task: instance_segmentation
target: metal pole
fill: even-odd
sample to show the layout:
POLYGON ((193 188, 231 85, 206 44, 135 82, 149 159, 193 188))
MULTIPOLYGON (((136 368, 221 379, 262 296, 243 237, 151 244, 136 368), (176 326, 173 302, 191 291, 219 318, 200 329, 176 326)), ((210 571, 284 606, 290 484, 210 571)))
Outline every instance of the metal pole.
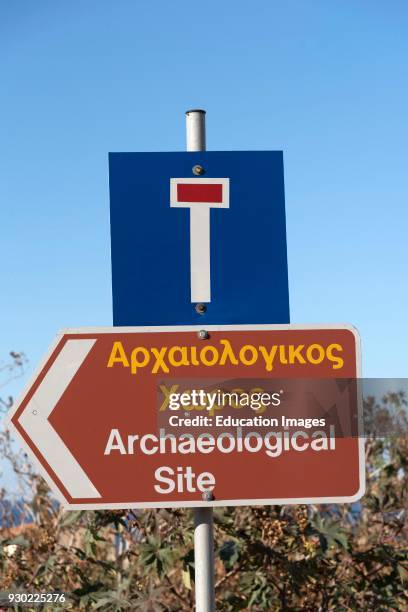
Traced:
MULTIPOLYGON (((213 522, 213 511, 212 507, 199 507, 193 509, 194 515, 194 540, 195 574, 195 590, 196 612, 215 612, 214 572, 214 545, 213 522)), ((205 110, 194 109, 186 112, 186 131, 187 151, 205 151, 206 147, 205 128, 205 110)))
POLYGON ((213 522, 213 508, 199 507, 201 508, 194 508, 194 543, 195 575, 195 592, 196 612, 215 612, 214 572, 214 545, 213 522))
POLYGON ((205 119, 206 110, 194 109, 192 110, 186 111, 186 145, 187 151, 206 151, 205 119))

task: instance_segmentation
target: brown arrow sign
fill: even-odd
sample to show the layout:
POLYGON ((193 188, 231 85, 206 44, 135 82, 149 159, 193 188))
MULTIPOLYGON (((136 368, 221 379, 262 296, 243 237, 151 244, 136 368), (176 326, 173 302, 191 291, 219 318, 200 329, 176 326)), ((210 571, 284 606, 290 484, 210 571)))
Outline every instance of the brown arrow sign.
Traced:
MULTIPOLYGON (((360 357, 358 336, 354 328, 344 325, 323 326, 281 325, 207 326, 204 334, 197 326, 179 327, 84 328, 61 333, 21 399, 12 410, 10 423, 28 449, 54 493, 66 507, 84 509, 207 506, 215 505, 347 502, 356 500, 364 494, 364 443, 361 435, 340 435, 334 424, 324 419, 307 428, 302 421, 285 424, 284 388, 277 389, 267 412, 247 407, 238 412, 248 418, 235 428, 222 419, 238 410, 215 410, 215 391, 208 393, 211 381, 255 379, 269 390, 278 379, 354 379, 360 376, 360 357), (179 379, 190 382, 189 396, 177 392, 179 379), (260 416, 274 419, 259 423, 260 416)), ((350 416, 361 420, 359 397, 354 399, 358 410, 350 416)), ((293 404, 287 414, 294 417, 293 404)), ((346 419, 343 413, 336 422, 346 419)))

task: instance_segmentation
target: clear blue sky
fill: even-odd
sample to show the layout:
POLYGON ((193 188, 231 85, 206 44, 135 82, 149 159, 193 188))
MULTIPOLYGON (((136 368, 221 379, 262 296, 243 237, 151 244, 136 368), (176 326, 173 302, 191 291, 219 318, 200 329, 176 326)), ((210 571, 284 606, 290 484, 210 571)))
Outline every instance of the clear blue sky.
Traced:
POLYGON ((209 150, 280 149, 284 150, 291 310, 292 322, 352 322, 362 335, 364 375, 406 377, 407 317, 408 126, 407 109, 408 5, 402 1, 333 1, 209 0, 205 2, 112 0, 10 1, 0 2, 1 112, 0 135, 0 179, 2 276, 0 358, 5 359, 10 350, 25 350, 33 368, 61 327, 111 324, 110 262, 107 152, 184 150, 184 111, 195 106, 207 109, 209 150))

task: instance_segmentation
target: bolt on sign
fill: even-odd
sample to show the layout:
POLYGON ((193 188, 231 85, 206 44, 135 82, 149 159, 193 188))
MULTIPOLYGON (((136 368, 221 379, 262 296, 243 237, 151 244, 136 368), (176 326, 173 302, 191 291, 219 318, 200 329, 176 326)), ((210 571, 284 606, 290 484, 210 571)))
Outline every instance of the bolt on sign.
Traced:
POLYGON ((227 505, 352 502, 364 493, 364 455, 361 435, 361 403, 357 387, 344 384, 345 379, 357 380, 360 375, 360 347, 355 329, 344 325, 322 326, 281 325, 209 325, 203 337, 198 326, 170 327, 89 328, 62 331, 10 416, 11 424, 30 452, 55 495, 70 509, 223 506, 227 505), (315 392, 325 386, 324 402, 315 392))

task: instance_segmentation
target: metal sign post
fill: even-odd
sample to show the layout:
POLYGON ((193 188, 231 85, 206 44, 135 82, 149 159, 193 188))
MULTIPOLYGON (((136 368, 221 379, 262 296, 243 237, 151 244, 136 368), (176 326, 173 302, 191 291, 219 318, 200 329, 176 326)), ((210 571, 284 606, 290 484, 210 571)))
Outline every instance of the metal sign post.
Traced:
MULTIPOLYGON (((194 548, 195 570, 195 590, 196 612, 213 612, 215 608, 214 569, 214 545, 213 522, 213 508, 198 507, 194 509, 194 548)), ((205 151, 206 147, 205 124, 205 110, 191 110, 186 112, 186 135, 187 151, 205 151)), ((191 218, 190 224, 193 225, 193 218, 191 218)), ((198 168, 194 171, 200 173, 198 168)), ((192 232, 189 239, 193 238, 192 232)), ((200 284, 200 279, 195 280, 200 284)), ((190 214, 194 214, 191 209, 190 214)))

